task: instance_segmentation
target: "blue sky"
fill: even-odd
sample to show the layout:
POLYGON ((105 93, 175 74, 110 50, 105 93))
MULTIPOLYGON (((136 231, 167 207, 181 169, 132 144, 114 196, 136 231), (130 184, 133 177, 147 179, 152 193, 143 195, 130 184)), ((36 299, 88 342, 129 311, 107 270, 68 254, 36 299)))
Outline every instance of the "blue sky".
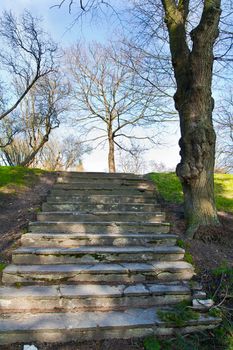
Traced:
MULTIPOLYGON (((70 14, 66 5, 60 8, 52 8, 50 7, 59 2, 59 0, 0 0, 2 11, 6 10, 10 10, 18 17, 26 8, 35 16, 43 18, 43 28, 50 34, 53 39, 64 47, 68 46, 79 40, 84 41, 90 41, 94 40, 103 42, 114 39, 114 34, 119 33, 120 24, 116 17, 110 15, 110 13, 97 20, 92 20, 89 18, 83 17, 82 21, 80 21, 72 26, 71 24, 74 22, 75 16, 74 12, 70 14)), ((174 128, 172 135, 166 134, 165 137, 166 146, 152 149, 145 154, 145 162, 153 161, 162 162, 170 168, 175 168, 175 166, 179 161, 179 151, 178 144, 179 132, 174 133, 174 128)), ((107 170, 107 149, 94 151, 94 152, 84 158, 84 168, 88 171, 103 171, 107 170)), ((127 3, 123 0, 114 0, 114 6, 120 8, 127 3)), ((59 133, 63 133, 72 128, 60 130, 59 133)))
MULTIPOLYGON (((25 9, 29 10, 32 14, 43 19, 43 26, 51 35, 55 41, 64 45, 65 46, 73 43, 77 40, 83 40, 90 41, 92 40, 105 41, 111 38, 111 32, 109 28, 114 28, 114 22, 116 26, 117 19, 113 20, 111 16, 104 16, 104 18, 98 18, 98 20, 92 20, 88 17, 83 16, 81 20, 73 25, 76 17, 75 14, 75 8, 70 14, 67 6, 64 5, 60 8, 52 6, 60 2, 58 0, 0 0, 2 11, 7 10, 11 10, 16 16, 20 15, 23 11, 25 9)), ((120 4, 122 1, 118 0, 120 4)))

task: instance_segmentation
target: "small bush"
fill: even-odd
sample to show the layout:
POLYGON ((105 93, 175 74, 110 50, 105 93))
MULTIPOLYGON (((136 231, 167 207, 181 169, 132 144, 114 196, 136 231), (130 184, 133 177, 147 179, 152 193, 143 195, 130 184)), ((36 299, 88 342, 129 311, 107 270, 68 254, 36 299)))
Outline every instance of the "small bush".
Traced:
POLYGON ((0 272, 2 272, 7 265, 8 264, 2 263, 0 263, 0 272))
POLYGON ((160 350, 162 349, 159 341, 153 337, 149 337, 144 340, 144 349, 147 350, 160 350))
POLYGON ((173 309, 169 310, 160 310, 158 311, 158 315, 159 317, 162 321, 171 323, 178 327, 183 327, 189 320, 194 319, 196 319, 195 320, 199 318, 199 313, 195 312, 196 311, 191 310, 190 306, 188 302, 184 301, 185 302, 181 302, 173 307, 173 309))

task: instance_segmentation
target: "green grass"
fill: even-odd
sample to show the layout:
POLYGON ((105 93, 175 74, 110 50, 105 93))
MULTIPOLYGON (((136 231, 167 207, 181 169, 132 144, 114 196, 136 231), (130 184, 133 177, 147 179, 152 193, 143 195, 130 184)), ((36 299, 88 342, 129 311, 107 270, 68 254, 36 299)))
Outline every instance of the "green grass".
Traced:
POLYGON ((2 272, 7 265, 7 264, 1 262, 0 265, 0 272, 2 272))
POLYGON ((233 175, 231 174, 215 174, 215 195, 216 203, 218 210, 224 211, 233 212, 233 175))
POLYGON ((198 312, 194 311, 190 308, 189 302, 184 301, 172 306, 174 307, 170 310, 162 310, 162 309, 157 311, 157 314, 160 319, 161 320, 165 322, 171 323, 178 327, 184 327, 189 320, 197 320, 200 316, 198 312))
POLYGON ((5 191, 14 192, 15 187, 20 188, 21 188, 33 185, 36 181, 39 175, 44 174, 42 173, 46 172, 40 169, 27 168, 18 166, 13 167, 9 166, 0 166, 0 192, 7 192, 5 191))
MULTIPOLYGON (((160 194, 163 198, 167 202, 179 204, 183 202, 183 197, 182 188, 180 183, 175 173, 151 173, 150 177, 154 182, 160 194)), ((221 211, 233 212, 233 174, 214 174, 215 186, 215 196, 217 209, 221 211)))
POLYGON ((154 182, 160 194, 163 198, 165 201, 173 203, 182 203, 183 201, 183 197, 182 188, 180 183, 175 173, 152 173, 151 172, 150 177, 154 182))

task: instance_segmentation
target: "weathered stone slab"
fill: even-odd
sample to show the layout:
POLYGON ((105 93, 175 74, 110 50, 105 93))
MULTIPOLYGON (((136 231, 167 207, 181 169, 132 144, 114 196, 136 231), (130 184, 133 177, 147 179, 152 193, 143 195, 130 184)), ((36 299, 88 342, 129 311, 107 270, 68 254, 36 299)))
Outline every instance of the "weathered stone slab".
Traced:
POLYGON ((82 189, 93 190, 98 189, 102 190, 106 190, 110 189, 111 190, 115 189, 120 190, 118 189, 129 190, 127 189, 147 190, 154 191, 155 187, 153 183, 148 181, 138 181, 133 183, 131 182, 125 182, 123 181, 115 183, 116 182, 110 181, 106 182, 106 181, 99 182, 99 181, 86 182, 82 181, 82 182, 63 183, 59 182, 57 183, 53 186, 53 190, 73 190, 78 189, 76 190, 82 189))
POLYGON ((80 212, 43 212, 37 214, 37 221, 51 221, 62 222, 60 221, 67 222, 77 222, 82 221, 86 222, 107 221, 113 221, 126 222, 130 221, 137 222, 137 221, 144 222, 162 222, 165 218, 165 213, 159 212, 150 213, 144 212, 119 212, 80 212))
POLYGON ((32 345, 24 345, 23 350, 38 350, 38 348, 36 346, 32 345))
POLYGON ((183 334, 205 328, 213 328, 219 323, 219 319, 215 319, 210 317, 201 317, 197 320, 192 320, 188 321, 186 326, 179 329, 170 327, 165 323, 160 321, 156 313, 156 308, 150 308, 146 309, 134 308, 124 312, 120 311, 96 312, 63 313, 51 314, 38 314, 34 315, 30 314, 20 315, 14 314, 5 319, 3 317, 0 321, 0 344, 6 344, 19 342, 40 341, 43 339, 43 342, 64 342, 74 340, 82 341, 91 339, 122 338, 140 337, 148 335, 172 335, 178 332, 183 334))
POLYGON ((129 179, 129 180, 133 179, 140 180, 144 179, 143 175, 136 174, 130 173, 116 173, 96 172, 70 172, 64 171, 66 172, 58 172, 58 177, 73 178, 79 179, 82 178, 86 180, 87 179, 91 180, 90 181, 95 178, 96 179, 99 181, 101 181, 107 178, 112 179, 116 178, 117 179, 129 179))
POLYGON ((77 211, 86 212, 84 211, 93 212, 106 211, 110 212, 115 211, 124 211, 139 212, 141 211, 149 213, 159 211, 161 206, 155 204, 135 203, 117 203, 113 204, 107 203, 109 204, 90 203, 86 202, 78 203, 62 203, 58 204, 57 202, 52 202, 48 203, 46 202, 42 204, 42 211, 46 212, 50 211, 54 211, 58 212, 63 211, 77 211))
POLYGON ((193 299, 206 299, 206 293, 203 291, 194 291, 192 295, 193 299))
POLYGON ((52 189, 51 192, 51 196, 65 196, 86 195, 99 195, 97 194, 104 195, 117 195, 121 194, 125 196, 135 195, 139 195, 143 196, 144 195, 148 196, 155 197, 155 193, 153 188, 153 190, 146 189, 126 188, 128 189, 120 188, 112 188, 106 189, 102 188, 96 189, 84 189, 80 188, 78 189, 66 189, 68 190, 62 189, 52 189))
POLYGON ((214 303, 212 299, 193 299, 192 303, 193 305, 193 309, 196 310, 201 311, 205 312, 203 311, 208 311, 214 304, 214 303))
POLYGON ((172 305, 183 300, 190 300, 190 290, 180 285, 171 286, 154 284, 150 285, 146 284, 136 284, 129 286, 120 284, 116 286, 108 285, 85 284, 83 285, 70 285, 38 286, 22 286, 18 289, 13 287, 4 287, 0 288, 0 309, 1 313, 21 312, 37 312, 37 313, 62 311, 67 312, 75 312, 78 310, 110 310, 125 309, 137 305, 137 307, 149 307, 159 305, 172 305))
POLYGON ((97 247, 82 246, 84 247, 68 248, 46 248, 20 247, 13 252, 12 262, 15 264, 70 264, 108 262, 118 262, 159 261, 174 261, 183 259, 184 255, 184 250, 181 248, 173 246, 169 247, 164 246, 154 247, 129 246, 127 247, 107 247, 103 246, 97 247))
POLYGON ((172 246, 175 244, 178 237, 177 235, 169 234, 123 234, 125 235, 117 234, 91 234, 65 233, 67 234, 59 233, 27 233, 22 235, 21 240, 22 246, 39 247, 67 247, 92 246, 102 246, 106 245, 111 246, 143 246, 158 246, 163 245, 168 246, 172 246))
POLYGON ((57 184, 64 184, 81 183, 85 183, 88 181, 87 180, 92 183, 95 182, 101 183, 103 182, 107 184, 122 185, 128 185, 135 186, 139 184, 147 184, 149 183, 154 185, 154 183, 149 180, 148 180, 141 178, 131 178, 105 177, 101 179, 96 176, 91 177, 93 178, 82 177, 68 176, 70 177, 64 176, 61 176, 57 177, 57 184))
POLYGON ((168 233, 170 229, 170 223, 159 223, 137 222, 82 222, 76 223, 78 222, 33 222, 29 224, 29 231, 32 232, 42 233, 47 231, 51 233, 55 232, 74 233, 88 233, 115 234, 136 233, 168 233))
POLYGON ((194 274, 194 270, 191 264, 181 261, 173 262, 136 263, 114 263, 100 263, 92 265, 71 264, 63 265, 10 265, 3 270, 3 282, 7 285, 13 285, 18 282, 22 284, 41 284, 48 283, 52 284, 63 283, 79 283, 102 282, 107 283, 111 282, 118 283, 141 283, 161 281, 174 281, 187 280, 191 279, 194 274))
POLYGON ((84 203, 82 202, 91 203, 105 204, 132 203, 138 203, 155 204, 157 203, 156 198, 152 195, 131 195, 127 195, 123 193, 120 196, 118 192, 117 194, 113 195, 109 194, 107 195, 99 194, 93 195, 95 194, 88 194, 82 195, 84 194, 76 195, 69 194, 59 195, 54 195, 50 194, 47 198, 48 203, 56 201, 58 204, 61 203, 84 203))

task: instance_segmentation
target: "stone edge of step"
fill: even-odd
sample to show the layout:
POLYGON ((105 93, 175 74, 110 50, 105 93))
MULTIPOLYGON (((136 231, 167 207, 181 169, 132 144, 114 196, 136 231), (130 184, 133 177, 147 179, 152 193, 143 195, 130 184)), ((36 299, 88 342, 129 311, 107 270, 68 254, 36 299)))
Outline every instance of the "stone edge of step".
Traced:
POLYGON ((184 254, 185 250, 179 247, 175 246, 169 246, 143 247, 139 246, 123 247, 113 247, 109 246, 99 247, 94 247, 83 246, 79 247, 66 248, 68 247, 60 248, 50 248, 52 247, 47 248, 45 247, 41 248, 37 247, 21 247, 14 250, 13 255, 22 254, 48 255, 59 254, 63 255, 78 254, 95 254, 93 253, 112 254, 116 253, 119 254, 123 254, 130 253, 128 254, 141 253, 146 253, 169 254, 184 254))
POLYGON ((58 221, 60 222, 52 221, 31 221, 29 222, 29 226, 33 226, 44 225, 48 224, 48 225, 52 224, 65 225, 63 224, 69 225, 73 224, 77 225, 88 224, 92 225, 115 226, 121 225, 138 226, 154 226, 152 225, 158 226, 163 225, 161 226, 166 226, 170 227, 172 225, 168 222, 155 222, 155 223, 140 221, 116 221, 110 220, 112 221, 97 221, 93 222, 87 221, 77 221, 79 222, 73 221, 68 221, 70 222, 64 221, 58 221))
POLYGON ((173 285, 169 285, 141 283, 136 283, 133 285, 128 285, 120 284, 115 286, 109 285, 95 285, 91 284, 79 285, 63 285, 41 286, 22 286, 19 288, 4 286, 0 287, 0 301, 11 298, 21 298, 28 297, 26 298, 60 297, 78 297, 82 298, 89 297, 106 297, 144 295, 165 295, 165 293, 169 295, 177 294, 180 295, 187 295, 192 293, 189 287, 181 284, 173 285))
POLYGON ((9 265, 3 270, 3 274, 8 274, 23 273, 28 274, 33 273, 42 273, 46 274, 55 273, 72 273, 76 272, 80 274, 85 273, 106 273, 107 270, 109 274, 121 272, 124 273, 137 272, 137 273, 149 271, 156 271, 156 269, 160 272, 164 270, 166 272, 171 272, 183 270, 188 270, 194 272, 194 268, 191 264, 184 261, 166 262, 153 262, 148 263, 110 263, 88 264, 75 264, 43 265, 9 265))
POLYGON ((180 235, 169 233, 160 233, 162 234, 154 233, 125 233, 123 237, 120 233, 115 233, 110 234, 106 233, 105 234, 95 233, 63 233, 37 232, 27 232, 22 234, 21 238, 26 237, 24 236, 40 237, 47 236, 63 238, 71 238, 75 237, 80 238, 107 238, 109 237, 114 239, 121 238, 151 238, 156 240, 171 239, 178 239, 180 235))

